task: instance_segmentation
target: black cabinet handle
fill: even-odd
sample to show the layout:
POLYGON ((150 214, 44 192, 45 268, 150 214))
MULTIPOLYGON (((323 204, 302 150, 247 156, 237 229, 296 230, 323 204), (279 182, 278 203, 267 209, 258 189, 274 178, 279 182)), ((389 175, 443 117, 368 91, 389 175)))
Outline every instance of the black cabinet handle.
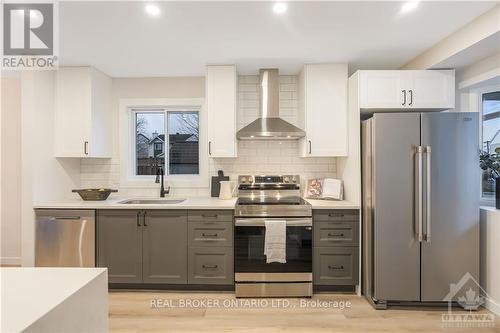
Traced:
POLYGON ((330 213, 327 215, 330 217, 344 217, 344 214, 340 214, 330 213))
POLYGON ((146 219, 146 213, 148 212, 143 212, 143 226, 147 227, 145 226, 147 226, 146 219))
POLYGON ((204 218, 216 218, 219 216, 216 214, 202 214, 201 216, 204 218))
POLYGON ((218 265, 202 265, 202 268, 205 269, 214 269, 218 268, 218 265))
POLYGON ((217 233, 213 234, 208 234, 202 233, 202 237, 217 237, 218 235, 217 233))
POLYGON ((139 228, 141 225, 140 218, 140 214, 142 213, 138 212, 137 213, 136 219, 137 225, 139 228))
POLYGON ((88 155, 88 141, 84 141, 84 154, 87 155, 88 155))
POLYGON ((406 90, 402 90, 403 98, 402 104, 403 106, 406 105, 406 90))
POLYGON ((334 234, 328 233, 328 236, 333 237, 344 237, 344 234, 342 233, 338 234, 334 234))
POLYGON ((411 106, 412 106, 413 102, 413 91, 411 90, 409 90, 410 100, 408 105, 411 106))
POLYGON ((343 270, 344 268, 344 266, 342 265, 340 266, 328 266, 329 269, 336 270, 343 270))
POLYGON ((312 154, 312 145, 311 140, 308 140, 309 144, 309 154, 312 154))
POLYGON ((208 144, 208 152, 210 156, 211 154, 211 141, 209 141, 208 144))

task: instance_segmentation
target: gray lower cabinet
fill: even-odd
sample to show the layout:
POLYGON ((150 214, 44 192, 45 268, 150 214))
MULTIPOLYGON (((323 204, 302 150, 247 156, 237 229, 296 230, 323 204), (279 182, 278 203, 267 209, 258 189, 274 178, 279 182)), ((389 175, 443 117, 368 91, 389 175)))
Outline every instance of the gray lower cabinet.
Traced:
POLYGON ((225 210, 190 210, 188 213, 188 284, 228 285, 233 284, 234 280, 233 247, 233 211, 225 210))
POLYGON ((232 247, 233 243, 233 224, 225 222, 203 221, 194 221, 188 223, 188 245, 191 247, 232 247))
POLYGON ((139 223, 140 210, 99 210, 97 216, 97 263, 99 267, 108 267, 108 282, 113 283, 142 283, 142 229, 139 223))
POLYGON ((189 255, 188 278, 188 284, 214 284, 221 285, 232 284, 234 275, 233 268, 233 250, 229 247, 190 247, 188 251, 189 255))
POLYGON ((160 283, 183 284, 187 284, 187 216, 185 211, 174 211, 149 210, 144 212, 143 225, 143 253, 142 257, 143 265, 143 283, 160 283))
POLYGON ((318 247, 323 246, 358 246, 359 242, 359 222, 317 222, 314 226, 314 239, 315 241, 314 245, 318 247))
POLYGON ((119 284, 165 284, 228 285, 233 284, 234 277, 233 262, 233 210, 206 210, 124 210, 97 210, 97 266, 108 268, 108 282, 119 284))
POLYGON ((358 284, 359 280, 359 228, 360 224, 359 215, 359 210, 313 210, 313 284, 320 286, 353 286, 358 284))
POLYGON ((357 247, 315 247, 313 255, 313 265, 315 268, 313 274, 314 284, 319 285, 356 285, 358 281, 359 267, 359 251, 357 247))
POLYGON ((150 210, 146 211, 134 210, 98 210, 98 266, 108 268, 108 283, 160 283, 183 284, 187 283, 187 216, 186 211, 166 210, 150 210))

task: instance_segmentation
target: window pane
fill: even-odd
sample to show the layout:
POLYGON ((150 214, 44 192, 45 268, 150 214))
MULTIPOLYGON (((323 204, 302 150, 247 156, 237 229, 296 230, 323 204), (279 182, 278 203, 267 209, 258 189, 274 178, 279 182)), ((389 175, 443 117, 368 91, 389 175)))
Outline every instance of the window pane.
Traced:
POLYGON ((168 112, 169 155, 169 174, 199 174, 199 121, 198 112, 168 112))
POLYGON ((165 145, 164 120, 164 112, 137 112, 135 117, 136 133, 136 175, 156 175, 158 167, 164 167, 165 161, 165 153, 164 149, 165 145))
MULTIPOLYGON (((482 129, 483 145, 483 149, 495 158, 500 159, 500 92, 493 92, 491 93, 483 94, 482 102, 483 124, 482 129)), ((482 191, 484 197, 494 197, 495 193, 495 181, 494 176, 490 170, 483 171, 482 182, 482 191)))

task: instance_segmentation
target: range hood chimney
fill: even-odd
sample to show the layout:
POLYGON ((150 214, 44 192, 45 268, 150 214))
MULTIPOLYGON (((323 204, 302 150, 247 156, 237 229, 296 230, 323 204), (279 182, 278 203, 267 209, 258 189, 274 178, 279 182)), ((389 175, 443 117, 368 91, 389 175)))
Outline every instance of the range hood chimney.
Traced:
POLYGON ((305 136, 305 132, 299 128, 279 118, 279 73, 278 69, 261 69, 259 73, 260 101, 260 117, 237 132, 237 138, 241 140, 256 140, 260 139, 275 140, 294 140, 305 136))

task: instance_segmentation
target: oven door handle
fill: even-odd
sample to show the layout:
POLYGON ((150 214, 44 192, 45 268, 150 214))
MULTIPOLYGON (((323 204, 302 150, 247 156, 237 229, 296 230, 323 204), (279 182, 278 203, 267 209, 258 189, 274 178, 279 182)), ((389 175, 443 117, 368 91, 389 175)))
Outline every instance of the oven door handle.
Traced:
POLYGON ((272 219, 252 218, 246 218, 244 219, 236 219, 235 221, 235 225, 236 227, 241 226, 257 226, 261 227, 265 226, 265 221, 268 220, 286 220, 286 223, 287 227, 290 226, 312 226, 312 219, 310 218, 296 219, 291 219, 285 218, 281 219, 277 218, 272 219))

